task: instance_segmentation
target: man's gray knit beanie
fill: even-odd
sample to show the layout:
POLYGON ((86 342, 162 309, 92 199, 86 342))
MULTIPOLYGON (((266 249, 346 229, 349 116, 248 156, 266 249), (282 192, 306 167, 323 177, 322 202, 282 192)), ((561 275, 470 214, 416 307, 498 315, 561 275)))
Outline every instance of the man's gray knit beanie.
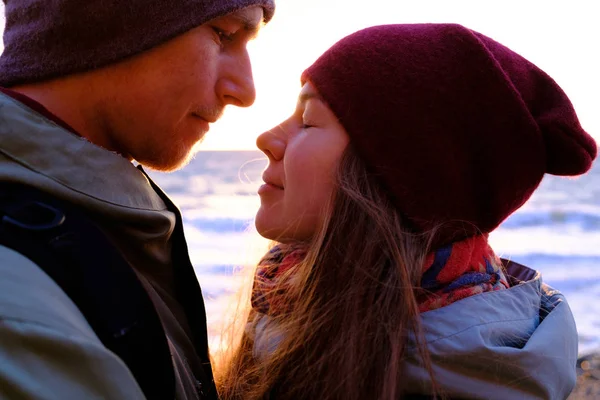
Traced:
POLYGON ((39 81, 98 68, 121 60, 154 47, 190 30, 210 20, 249 6, 263 6, 265 23, 272 18, 275 7, 274 0, 3 0, 5 4, 6 25, 4 35, 5 50, 0 57, 0 86, 9 87, 14 85, 39 81))

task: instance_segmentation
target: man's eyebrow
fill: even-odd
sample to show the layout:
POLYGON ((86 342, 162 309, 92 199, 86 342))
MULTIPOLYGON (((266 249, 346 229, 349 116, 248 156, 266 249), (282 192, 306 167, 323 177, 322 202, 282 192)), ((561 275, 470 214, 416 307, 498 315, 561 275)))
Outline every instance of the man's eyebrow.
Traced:
POLYGON ((262 18, 258 21, 242 11, 243 12, 235 12, 227 16, 233 19, 237 22, 242 25, 243 30, 249 35, 251 39, 255 38, 258 34, 261 28, 265 24, 262 18))

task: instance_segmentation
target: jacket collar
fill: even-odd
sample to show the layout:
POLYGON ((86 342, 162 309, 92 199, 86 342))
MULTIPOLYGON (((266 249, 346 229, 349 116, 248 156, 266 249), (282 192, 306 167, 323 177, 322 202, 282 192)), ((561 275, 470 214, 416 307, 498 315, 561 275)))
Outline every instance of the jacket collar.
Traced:
MULTIPOLYGON (((128 160, 115 153, 102 148, 72 133, 18 101, 0 92, 0 155, 20 164, 19 170, 24 166, 38 175, 41 180, 48 179, 79 193, 103 202, 134 209, 165 210, 165 204, 152 188, 147 177, 128 160)), ((0 180, 19 180, 18 174, 24 174, 15 170, 15 166, 6 165, 0 168, 0 180)))
POLYGON ((530 281, 534 280, 538 276, 538 272, 530 268, 510 260, 505 259, 501 259, 503 265, 506 271, 511 287, 521 283, 530 281))

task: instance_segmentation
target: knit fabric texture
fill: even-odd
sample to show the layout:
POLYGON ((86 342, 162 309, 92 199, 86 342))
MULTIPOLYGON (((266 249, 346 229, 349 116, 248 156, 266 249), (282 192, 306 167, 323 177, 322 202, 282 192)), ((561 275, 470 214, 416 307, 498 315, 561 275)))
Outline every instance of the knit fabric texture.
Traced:
POLYGON ((502 267, 502 263, 488 244, 488 235, 477 235, 443 247, 428 255, 424 265, 420 288, 420 292, 417 297, 420 313, 444 307, 465 298, 486 292, 502 290, 510 287, 502 267))
POLYGON ((282 313, 291 311, 292 307, 288 302, 290 294, 286 294, 286 285, 289 281, 299 263, 303 260, 306 255, 306 248, 302 246, 277 245, 272 248, 260 261, 257 267, 254 280, 251 298, 252 307, 259 312, 268 315, 278 315, 282 313))
POLYGON ((546 173, 558 175, 579 175, 590 169, 597 152, 596 143, 582 128, 570 101, 554 80, 533 64, 506 47, 481 34, 456 24, 408 24, 376 26, 351 34, 334 45, 303 73, 302 82, 310 81, 350 135, 352 145, 366 164, 374 179, 379 180, 414 231, 423 232, 438 228, 432 245, 433 249, 473 235, 490 232, 529 198, 546 173))
POLYGON ((6 23, 4 34, 4 51, 0 57, 0 86, 10 87, 14 85, 39 81, 94 69, 116 62, 154 47, 213 19, 253 5, 263 6, 264 12, 264 21, 268 22, 272 18, 275 7, 274 0, 59 0, 4 0, 6 23))
MULTIPOLYGON (((502 268, 502 264, 489 245, 487 235, 477 235, 444 247, 428 254, 423 267, 423 273, 420 286, 415 288, 420 313, 444 307, 465 298, 487 292, 501 290, 509 288, 509 284, 502 268)), ((293 311, 293 301, 285 291, 292 279, 296 268, 306 255, 306 248, 299 246, 285 246, 279 245, 272 248, 260 261, 256 271, 251 300, 253 309, 263 314, 273 316, 293 311)))

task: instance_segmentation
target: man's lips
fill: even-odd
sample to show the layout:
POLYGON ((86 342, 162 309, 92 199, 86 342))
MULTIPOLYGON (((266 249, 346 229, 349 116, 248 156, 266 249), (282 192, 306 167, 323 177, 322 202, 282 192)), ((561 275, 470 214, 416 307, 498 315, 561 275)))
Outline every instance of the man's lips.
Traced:
POLYGON ((192 108, 191 113, 193 116, 204 120, 209 123, 214 123, 222 117, 224 109, 220 107, 195 107, 197 108, 192 108))
POLYGON ((217 121, 216 119, 215 119, 204 117, 203 116, 199 114, 193 113, 192 115, 197 118, 201 119, 208 123, 213 123, 217 121))
POLYGON ((201 116, 197 114, 192 114, 192 115, 196 121, 200 123, 202 126, 202 131, 207 132, 209 131, 211 121, 208 120, 201 116))

